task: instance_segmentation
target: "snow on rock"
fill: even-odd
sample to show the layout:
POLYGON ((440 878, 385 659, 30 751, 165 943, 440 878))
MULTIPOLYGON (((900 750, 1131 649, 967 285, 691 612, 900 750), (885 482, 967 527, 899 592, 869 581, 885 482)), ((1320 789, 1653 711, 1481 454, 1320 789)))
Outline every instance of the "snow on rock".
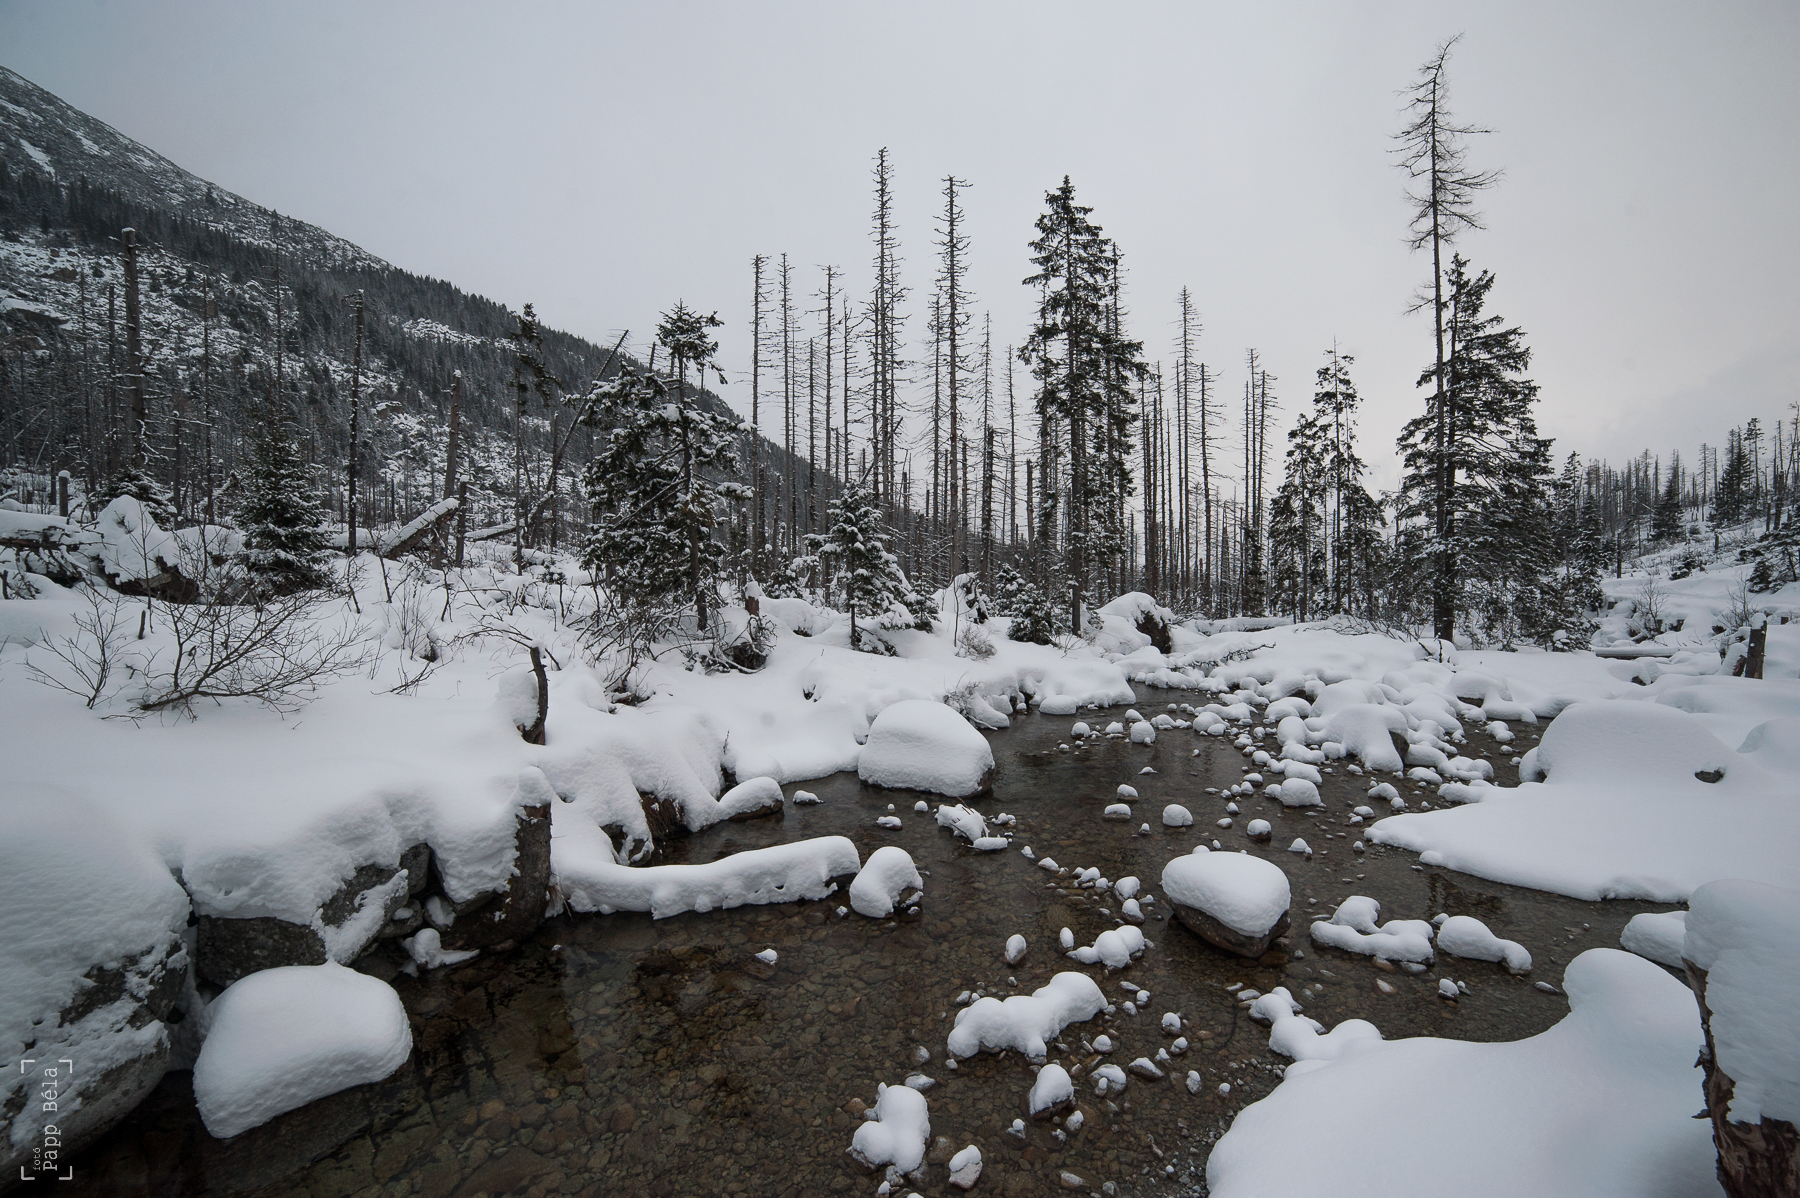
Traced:
POLYGON ((1756 1124, 1766 1119, 1800 1124, 1800 1037, 1795 1034, 1794 999, 1800 992, 1800 890, 1732 878, 1702 885, 1691 894, 1682 956, 1705 974, 1704 1001, 1710 1013, 1709 1025, 1717 1068, 1734 1082, 1729 1112, 1731 1122, 1756 1124))
POLYGON ((1047 1040, 1054 1038, 1068 1023, 1088 1021, 1106 1007, 1106 1001, 1097 984, 1084 973, 1064 972, 1054 975, 1046 985, 1029 995, 1014 995, 1002 1001, 991 996, 981 998, 959 1012, 948 1038, 948 1050, 963 1059, 982 1051, 998 1052, 1013 1049, 1035 1062, 1045 1061, 1047 1040))
POLYGON ((1378 902, 1365 896, 1352 896, 1341 903, 1329 918, 1321 917, 1311 925, 1310 936, 1314 943, 1385 960, 1429 964, 1434 960, 1433 935, 1435 930, 1430 922, 1419 920, 1392 920, 1377 926, 1380 908, 1378 902))
POLYGON ((1162 892, 1174 905, 1184 924, 1210 940, 1208 922, 1197 928, 1188 913, 1197 913, 1240 939, 1247 948, 1271 940, 1287 926, 1291 895, 1287 877, 1280 867, 1260 858, 1243 854, 1206 852, 1185 855, 1169 862, 1162 873, 1162 892))
MULTIPOLYGON (((1660 702, 1613 700, 1574 704, 1554 720, 1534 754, 1541 782, 1525 782, 1498 799, 1382 820, 1370 833, 1371 840, 1420 852, 1421 862, 1582 899, 1631 898, 1670 903, 1684 901, 1696 886, 1720 877, 1740 877, 1780 885, 1794 878, 1791 845, 1800 842, 1800 805, 1792 802, 1793 778, 1800 773, 1800 717, 1784 716, 1755 726, 1735 752, 1710 731, 1704 717, 1660 702)), ((1671 692, 1676 697, 1740 692, 1745 687, 1780 688, 1781 682, 1723 678, 1710 687, 1671 692)), ((1764 689, 1765 710, 1779 699, 1778 691, 1764 689)))
POLYGON ((1323 1025, 1298 1013, 1303 1009, 1283 986, 1255 999, 1249 1013, 1252 1018, 1271 1025, 1270 1050, 1298 1061, 1333 1060, 1382 1040, 1381 1034, 1375 1026, 1362 1019, 1345 1020, 1329 1033, 1324 1033, 1323 1025))
POLYGON ((740 783, 718 798, 718 812, 723 819, 740 820, 770 814, 778 814, 782 811, 783 799, 780 785, 775 779, 764 776, 750 779, 740 783))
POLYGON ((849 888, 850 906, 858 913, 871 918, 885 918, 892 914, 899 896, 910 890, 922 890, 923 882, 913 860, 905 850, 897 846, 885 845, 873 851, 849 888))
POLYGON ((1141 885, 1140 880, 1135 876, 1128 876, 1113 882, 1113 893, 1122 900, 1132 900, 1140 893, 1141 885))
POLYGON ((1165 807, 1162 816, 1162 822, 1164 827, 1184 827, 1191 826, 1194 822, 1192 814, 1184 807, 1178 804, 1171 804, 1165 807))
POLYGON ((922 1093, 909 1087, 880 1084, 872 1118, 857 1126, 849 1151, 850 1156, 863 1169, 870 1170, 889 1164, 902 1173, 911 1173, 922 1165, 930 1135, 930 1127, 927 1101, 922 1093))
POLYGON ((1430 1036, 1365 1045, 1334 1060, 1298 1061, 1271 1095, 1243 1110, 1210 1154, 1206 1178, 1214 1198, 1265 1198, 1269 1195, 1330 1194, 1337 1198, 1454 1194, 1459 1198, 1510 1198, 1525 1193, 1604 1198, 1717 1194, 1715 1154, 1706 1122, 1691 1119, 1701 1080, 1693 1061, 1700 1032, 1697 1008, 1688 989, 1646 961, 1615 950, 1595 949, 1576 957, 1565 974, 1571 1011, 1561 1022, 1538 1036, 1512 1043, 1475 1043, 1430 1036), (1441 1121, 1429 1135, 1374 1137, 1345 1119, 1345 1111, 1439 1109, 1454 1098, 1460 1117, 1441 1121))
POLYGON ((1303 854, 1310 857, 1313 851, 1308 843, 1302 838, 1297 838, 1288 846, 1288 851, 1299 854, 1303 854))
POLYGON ((1157 734, 1153 725, 1146 721, 1139 720, 1130 725, 1128 737, 1130 743, 1147 745, 1155 742, 1157 734))
POLYGON ((337 964, 280 967, 251 974, 228 987, 207 1007, 208 1033, 192 1072, 196 1105, 209 1134, 227 1139, 291 1110, 338 1091, 387 1078, 407 1060, 413 1048, 410 1027, 398 995, 386 983, 337 964))
POLYGON ((1052 1062, 1040 1067, 1029 1094, 1028 1105, 1030 1115, 1034 1118, 1043 1118, 1072 1103, 1074 1095, 1073 1083, 1069 1073, 1062 1065, 1052 1062))
POLYGON ((1120 799, 1125 800, 1132 800, 1138 798, 1138 792, 1133 786, 1121 784, 1117 789, 1117 794, 1120 799))
POLYGON ((994 767, 993 753, 985 738, 951 707, 933 700, 905 700, 884 708, 869 727, 868 738, 858 759, 859 778, 872 785, 928 791, 958 797, 975 794, 986 788, 994 767))
POLYGON ((1456 956, 1472 959, 1503 962, 1512 973, 1528 973, 1532 967, 1532 955, 1519 943, 1497 937, 1482 921, 1468 916, 1452 916, 1438 927, 1436 939, 1438 949, 1456 956))
POLYGON ((1664 913, 1643 913, 1633 916, 1621 933, 1621 948, 1678 971, 1684 968, 1682 958, 1686 929, 1687 914, 1684 910, 1664 913))
POLYGON ((971 844, 989 837, 989 832, 985 821, 979 813, 965 805, 940 804, 936 810, 936 823, 941 827, 948 827, 971 844))
POLYGON ((1302 778, 1289 777, 1280 784, 1277 796, 1284 807, 1322 806, 1323 802, 1318 788, 1313 781, 1302 778))
POLYGON ((659 919, 689 911, 703 912, 740 906, 823 898, 837 889, 832 879, 856 873, 862 864, 853 843, 844 836, 829 836, 739 852, 710 863, 634 867, 587 858, 578 863, 560 857, 557 862, 558 881, 569 907, 575 911, 608 914, 618 911, 648 912, 659 919))
POLYGON ((480 955, 474 950, 451 951, 442 948, 440 932, 435 928, 425 927, 412 936, 401 941, 401 945, 416 966, 427 970, 460 963, 480 955))
POLYGON ((1113 803, 1104 808, 1102 814, 1103 819, 1115 821, 1130 821, 1133 817, 1132 810, 1128 804, 1122 803, 1113 803))
POLYGON ((94 804, 73 791, 51 786, 15 787, 10 779, 0 803, 0 1047, 9 1063, 0 1077, 0 1160, 10 1172, 40 1146, 45 1122, 61 1127, 65 1145, 86 1141, 131 1109, 164 1075, 170 1038, 163 1021, 190 968, 180 935, 188 921, 188 899, 165 865, 94 804), (32 1057, 55 1069, 64 1057, 78 1062, 72 1079, 61 1079, 59 1111, 43 1112, 39 1101, 26 1101, 26 1084, 40 1079, 15 1063, 32 1057), (83 1000, 117 988, 115 999, 96 1005, 83 1000), (94 1085, 114 1069, 106 1092, 94 1085))
POLYGON ((1089 1074, 1094 1080, 1096 1092, 1103 1097, 1111 1093, 1117 1093, 1124 1090, 1128 1084, 1128 1078, 1124 1069, 1117 1065, 1109 1063, 1097 1067, 1089 1074))
POLYGON ((1093 945, 1073 949, 1067 955, 1083 964, 1103 963, 1110 969, 1122 969, 1145 950, 1145 939, 1140 929, 1128 924, 1119 928, 1100 932, 1093 945))
POLYGON ((1258 818, 1250 820, 1245 829, 1246 835, 1253 840, 1266 842, 1272 839, 1272 826, 1268 820, 1258 818))
POLYGON ((1007 964, 1011 965, 1017 963, 1025 957, 1028 947, 1026 938, 1021 934, 1014 934, 1009 937, 1005 945, 1004 958, 1007 964))
POLYGON ((953 1155, 948 1163, 950 1172, 948 1180, 950 1185, 966 1191, 974 1187, 982 1172, 983 1158, 979 1148, 973 1145, 969 1145, 953 1155))
POLYGON ((1063 716, 1075 714, 1079 710, 1081 703, 1077 696, 1057 694, 1043 697, 1038 707, 1042 714, 1063 716))

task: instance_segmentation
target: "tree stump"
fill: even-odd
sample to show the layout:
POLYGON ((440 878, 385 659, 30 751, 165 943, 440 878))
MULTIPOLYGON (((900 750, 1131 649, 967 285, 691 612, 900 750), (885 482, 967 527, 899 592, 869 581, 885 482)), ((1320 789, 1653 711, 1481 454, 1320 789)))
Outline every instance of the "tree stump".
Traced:
POLYGON ((1699 1005, 1705 1039, 1700 1061, 1704 1074, 1705 1113, 1710 1117, 1718 1157, 1717 1174, 1722 1187, 1731 1198, 1800 1198, 1800 1135, 1792 1122, 1763 1117, 1760 1123, 1732 1122, 1728 1115, 1736 1083, 1718 1066, 1709 1010, 1706 998, 1707 973, 1691 962, 1683 961, 1699 1005))

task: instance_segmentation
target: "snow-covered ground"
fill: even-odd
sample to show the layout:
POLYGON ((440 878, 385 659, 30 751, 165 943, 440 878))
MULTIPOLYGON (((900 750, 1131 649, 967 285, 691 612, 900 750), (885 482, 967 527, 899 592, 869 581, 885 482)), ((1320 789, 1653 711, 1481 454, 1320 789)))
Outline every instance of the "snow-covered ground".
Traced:
MULTIPOLYGON (((780 784, 861 768, 871 779, 964 794, 993 763, 981 738, 1032 705, 1071 720, 1071 732, 1169 746, 1215 738, 1243 749, 1250 771, 1228 797, 1319 803, 1320 768, 1360 771, 1383 815, 1366 836, 1466 873, 1586 898, 1634 896, 1675 903, 1717 878, 1791 886, 1800 827, 1800 623, 1772 624, 1765 680, 1725 677, 1708 630, 1732 593, 1731 567, 1659 584, 1662 609, 1686 612, 1675 657, 1634 661, 1578 652, 1471 650, 1349 626, 1309 625, 1209 633, 1175 624, 1166 654, 1135 627, 1153 605, 1130 595, 1107 607, 1093 636, 1045 648, 994 637, 991 657, 959 657, 953 632, 887 632, 894 656, 852 652, 844 618, 794 599, 765 602, 777 628, 760 672, 708 671, 700 652, 669 648, 624 680, 636 694, 622 703, 612 663, 589 664, 581 635, 586 593, 548 573, 476 565, 453 579, 363 559, 354 600, 325 603, 313 620, 364 637, 365 662, 285 713, 239 700, 197 703, 189 714, 134 714, 128 700, 169 635, 139 600, 124 600, 116 693, 93 706, 34 677, 91 606, 45 579, 37 599, 0 601, 0 726, 13 746, 4 834, 32 830, 62 811, 91 810, 94 833, 78 852, 159 862, 201 917, 272 918, 319 931, 334 961, 354 958, 392 907, 365 903, 348 922, 327 918, 332 901, 367 867, 399 868, 413 846, 428 845, 442 907, 505 889, 519 864, 521 811, 550 808, 550 874, 559 900, 575 911, 647 910, 659 915, 828 894, 864 866, 850 841, 829 837, 688 867, 644 865, 656 836, 770 809, 780 784), (1467 736, 1555 718, 1541 745, 1520 763, 1523 786, 1500 788, 1467 736), (523 646, 537 645, 549 665, 545 745, 520 738, 536 696, 523 646), (1153 715, 1076 728, 1083 707, 1134 702, 1153 715), (1183 687, 1210 699, 1159 712, 1155 687, 1183 687), (890 711, 894 743, 864 759, 890 711)), ((1451 1164, 1503 1158, 1517 1163, 1509 1193, 1536 1189, 1559 1168, 1584 1181, 1556 1192, 1688 1193, 1705 1128, 1686 1119, 1696 1102, 1693 999, 1660 969, 1619 953, 1589 954, 1567 975, 1574 1011, 1554 1032, 1511 1046, 1327 1036, 1287 1011, 1283 1043, 1339 1043, 1245 1115, 1214 1157, 1219 1193, 1304 1192, 1310 1168, 1461 1185, 1498 1184, 1506 1172, 1451 1164), (1423 1136, 1368 1136, 1343 1121, 1344 1110, 1403 1110, 1464 1092, 1480 1095, 1467 1116, 1423 1136), (1615 1113, 1594 1116, 1580 1073, 1634 1093, 1615 1113), (1314 1126, 1306 1151, 1284 1155, 1263 1145, 1274 1127, 1314 1126), (1542 1141, 1565 1115, 1582 1131, 1542 1141), (1642 1150, 1656 1168, 1617 1163, 1642 1150)), ((1098 997, 1065 973, 1034 995, 976 1002, 957 1018, 954 1055, 1011 1047, 1032 1056, 1065 1025, 1098 1011, 1098 997)), ((20 1049, 66 1001, 75 977, 120 951, 93 929, 43 966, 56 976, 0 990, 20 1049)), ((1360 942, 1416 932, 1423 949, 1396 960, 1430 959, 1432 929, 1397 928, 1351 912, 1322 935, 1360 942)), ((1458 925, 1437 947, 1529 967, 1528 953, 1458 925)), ((871 915, 921 880, 891 862, 865 879, 871 915)), ((998 851, 1009 847, 976 813, 941 808, 937 820, 998 851)), ((903 1094, 888 1101, 905 1133, 869 1156, 907 1157, 914 1119, 903 1094)), ((1133 957, 1097 941, 1082 952, 1109 966, 1133 957)), ((1614 612, 1598 639, 1621 640, 1629 619, 1614 612)), ((1777 612, 1800 599, 1792 589, 1763 599, 1777 612)), ((450 959, 431 944, 414 953, 425 965, 450 959)), ((719 619, 741 628, 747 613, 728 606, 719 619)))

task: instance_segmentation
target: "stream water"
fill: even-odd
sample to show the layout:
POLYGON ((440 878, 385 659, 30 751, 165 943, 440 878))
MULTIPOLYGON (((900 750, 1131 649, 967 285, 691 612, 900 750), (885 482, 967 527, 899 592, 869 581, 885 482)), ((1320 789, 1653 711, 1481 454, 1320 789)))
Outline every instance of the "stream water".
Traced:
MULTIPOLYGON (((873 1194, 882 1178, 859 1174, 846 1158, 858 1107, 915 1071, 928 1075, 931 1128, 953 1150, 975 1143, 986 1160, 975 1193, 1202 1194, 1205 1156, 1237 1111, 1271 1091, 1285 1066, 1226 986, 1286 987, 1328 1028, 1351 1016, 1371 1020, 1390 1039, 1427 1034, 1493 1042, 1542 1032, 1567 1013, 1566 998, 1536 989, 1585 947, 1615 946, 1625 921, 1652 904, 1582 902, 1418 865, 1414 854, 1372 846, 1358 854, 1349 808, 1363 802, 1368 780, 1338 769, 1323 779, 1324 808, 1302 813, 1249 797, 1231 830, 1215 828, 1228 800, 1204 789, 1235 784, 1249 765, 1229 739, 1168 730, 1150 747, 1103 739, 1064 748, 1073 719, 1032 714, 990 737, 998 763, 994 790, 977 808, 1016 816, 1015 841, 1068 867, 1096 866, 1111 880, 1135 874, 1160 901, 1162 865, 1204 839, 1276 861, 1293 884, 1295 932, 1257 962, 1223 955, 1169 920, 1166 901, 1147 906, 1149 950, 1121 972, 1088 967, 1119 1011, 1068 1029, 1052 1059, 1074 1068, 1081 1035, 1110 1034, 1120 1066, 1171 1044, 1158 1025, 1162 1012, 1179 1012, 1191 1049, 1160 1082, 1133 1078, 1125 1092, 1100 1098, 1086 1077, 1076 1079, 1085 1125, 1069 1136, 1048 1120, 1011 1135, 1034 1075, 1017 1054, 983 1055, 948 1069, 944 1045, 960 992, 1027 993, 1060 969, 1080 969, 1057 951, 1065 925, 1085 944, 1114 923, 1115 901, 1038 868, 1016 851, 979 855, 913 808, 916 793, 867 789, 850 773, 800 785, 826 801, 788 809, 784 818, 725 825, 665 846, 664 861, 706 861, 744 849, 832 833, 851 836, 863 857, 884 843, 902 845, 928 875, 919 916, 881 922, 836 912, 845 898, 652 919, 639 915, 557 917, 519 951, 412 979, 392 946, 358 965, 393 982, 412 1017, 415 1053, 392 1079, 332 1096, 225 1142, 207 1136, 193 1108, 189 1073, 172 1073, 137 1111, 80 1159, 63 1194, 314 1196, 769 1195, 873 1194), (1472 914, 1534 954, 1533 974, 1514 978, 1499 964, 1440 957, 1436 967, 1414 976, 1305 941, 1306 919, 1353 893, 1378 898, 1385 918, 1472 914), (1121 782, 1139 789, 1131 823, 1101 820, 1121 782), (1194 828, 1163 830, 1160 812, 1173 801, 1194 812, 1194 828), (1258 815, 1276 825, 1270 845, 1250 843, 1242 826, 1258 815), (1029 939, 1028 957, 1009 968, 1002 947, 1015 931, 1029 939), (1151 992, 1146 1010, 1126 1015, 1124 982, 1151 992), (1457 1003, 1436 995, 1444 975, 1470 987, 1457 1003), (891 802, 904 825, 894 833, 874 826, 891 802), (1298 835, 1316 849, 1310 860, 1285 848, 1298 835), (1182 1082, 1191 1068, 1205 1081, 1197 1097, 1182 1082), (772 971, 753 955, 771 947, 780 955, 772 971)), ((1503 785, 1517 784, 1509 759, 1533 745, 1541 728, 1520 725, 1506 747, 1474 729, 1466 752, 1489 756, 1503 785)), ((896 1193, 952 1194, 940 1147, 923 1183, 896 1193)), ((1144 712, 1202 696, 1148 692, 1144 712)), ((1097 728, 1116 715, 1083 713, 1097 728)))

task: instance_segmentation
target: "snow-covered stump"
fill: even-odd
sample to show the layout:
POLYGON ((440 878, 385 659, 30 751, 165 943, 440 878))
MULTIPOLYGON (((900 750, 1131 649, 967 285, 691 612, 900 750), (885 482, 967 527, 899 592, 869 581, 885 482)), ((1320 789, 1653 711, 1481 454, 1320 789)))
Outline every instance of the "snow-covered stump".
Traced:
POLYGON ((1291 894, 1285 872, 1268 861, 1242 854, 1199 852, 1172 860, 1165 868, 1161 884, 1178 920, 1193 933, 1218 948, 1250 959, 1262 956, 1277 937, 1289 931, 1291 894))
POLYGON ((185 987, 189 966, 181 936, 189 911, 188 899, 162 862, 86 802, 68 793, 0 798, 0 1040, 15 1054, 0 1078, 0 1189, 25 1180, 49 1180, 66 1172, 70 1155, 95 1139, 132 1110, 161 1081, 170 1061, 170 1036, 164 1022, 185 987))
POLYGON ((920 790, 958 798, 983 793, 991 787, 995 760, 986 739, 952 708, 932 700, 904 700, 884 708, 873 721, 857 762, 860 780, 876 786, 920 790))
POLYGON ((1691 894, 1682 956, 1702 1019, 1705 1111, 1712 1121, 1719 1183, 1731 1198, 1800 1198, 1800 1047, 1792 1033, 1792 997, 1800 987, 1800 892, 1741 879, 1704 884, 1691 894))

